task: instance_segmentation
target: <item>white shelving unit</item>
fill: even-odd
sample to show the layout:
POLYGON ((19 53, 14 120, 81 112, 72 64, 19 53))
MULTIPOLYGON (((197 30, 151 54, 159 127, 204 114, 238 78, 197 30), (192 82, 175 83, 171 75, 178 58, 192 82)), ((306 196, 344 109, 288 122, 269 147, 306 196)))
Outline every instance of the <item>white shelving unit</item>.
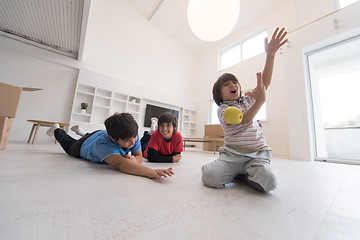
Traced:
POLYGON ((133 96, 128 96, 127 105, 127 112, 133 115, 134 117, 137 121, 139 123, 140 114, 141 104, 141 99, 137 97, 133 96))
POLYGON ((71 125, 80 125, 85 131, 90 132, 99 129, 105 129, 104 122, 107 118, 116 112, 127 112, 133 115, 136 121, 139 121, 141 106, 141 98, 118 92, 94 86, 78 83, 74 98, 70 122, 71 125), (80 113, 80 106, 84 101, 88 104, 87 113, 80 113))
POLYGON ((191 137, 196 136, 197 124, 196 125, 197 116, 196 111, 191 110, 190 113, 190 135, 193 136, 191 137))
POLYGON ((196 136, 196 129, 197 131, 196 122, 196 111, 195 111, 188 109, 184 109, 186 108, 182 109, 182 123, 181 132, 183 137, 192 137, 196 136))

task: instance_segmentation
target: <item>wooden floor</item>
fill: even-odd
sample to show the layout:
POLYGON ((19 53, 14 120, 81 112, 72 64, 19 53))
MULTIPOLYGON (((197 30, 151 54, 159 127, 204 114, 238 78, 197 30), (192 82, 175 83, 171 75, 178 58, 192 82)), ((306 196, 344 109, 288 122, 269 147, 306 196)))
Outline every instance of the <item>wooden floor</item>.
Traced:
POLYGON ((360 239, 360 166, 313 162, 307 162, 279 159, 274 159, 272 165, 278 177, 278 189, 269 194, 260 193, 240 183, 231 183, 224 189, 214 189, 203 186, 201 182, 201 166, 217 157, 211 152, 194 151, 188 150, 183 153, 183 159, 177 164, 155 164, 146 162, 143 164, 156 168, 174 167, 175 175, 171 178, 157 181, 120 173, 105 164, 97 164, 73 158, 64 154, 59 144, 38 142, 34 145, 25 143, 10 142, 7 149, 0 152, 0 240, 21 239, 32 240, 66 239, 83 240, 100 239, 196 239, 293 240, 297 239, 316 240, 345 240, 360 239))

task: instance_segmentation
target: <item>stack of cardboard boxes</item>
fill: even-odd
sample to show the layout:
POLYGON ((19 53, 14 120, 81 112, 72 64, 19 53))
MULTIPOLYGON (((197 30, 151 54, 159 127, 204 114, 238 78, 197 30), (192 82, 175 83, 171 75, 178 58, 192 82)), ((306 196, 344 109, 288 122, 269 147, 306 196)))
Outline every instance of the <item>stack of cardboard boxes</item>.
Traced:
POLYGON ((205 140, 213 139, 216 140, 215 143, 207 142, 203 143, 203 150, 208 151, 218 151, 218 148, 223 146, 224 144, 224 133, 222 128, 220 124, 213 124, 211 125, 205 125, 205 136, 202 138, 205 140))
POLYGON ((23 88, 3 83, 0 82, 0 150, 5 149, 7 145, 13 120, 15 118, 17 109, 19 104, 21 93, 23 90, 23 88))

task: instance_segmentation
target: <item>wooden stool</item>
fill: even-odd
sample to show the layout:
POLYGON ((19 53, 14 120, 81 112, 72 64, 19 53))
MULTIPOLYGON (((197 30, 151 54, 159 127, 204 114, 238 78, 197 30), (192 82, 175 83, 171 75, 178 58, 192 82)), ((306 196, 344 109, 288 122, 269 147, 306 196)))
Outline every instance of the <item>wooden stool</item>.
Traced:
MULTIPOLYGON (((27 144, 28 142, 29 144, 33 135, 32 143, 33 145, 35 140, 35 139, 39 129, 39 127, 45 126, 43 127, 50 127, 54 124, 59 124, 60 128, 64 130, 65 125, 66 126, 67 126, 71 125, 67 123, 53 122, 48 121, 34 120, 27 120, 28 122, 32 122, 33 124, 29 137, 27 144), (35 134, 34 131, 34 129, 35 130, 35 134), (34 137, 33 134, 33 132, 34 133, 34 137)), ((55 142, 56 144, 56 139, 55 142)))

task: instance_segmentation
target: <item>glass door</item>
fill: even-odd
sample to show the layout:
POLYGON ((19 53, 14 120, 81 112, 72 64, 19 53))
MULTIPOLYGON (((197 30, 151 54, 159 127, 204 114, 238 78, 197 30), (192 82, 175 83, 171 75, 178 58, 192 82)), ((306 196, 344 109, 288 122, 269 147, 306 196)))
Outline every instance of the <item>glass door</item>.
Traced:
POLYGON ((360 35, 307 54, 311 92, 315 141, 316 160, 344 162, 355 162, 360 164, 360 35))

